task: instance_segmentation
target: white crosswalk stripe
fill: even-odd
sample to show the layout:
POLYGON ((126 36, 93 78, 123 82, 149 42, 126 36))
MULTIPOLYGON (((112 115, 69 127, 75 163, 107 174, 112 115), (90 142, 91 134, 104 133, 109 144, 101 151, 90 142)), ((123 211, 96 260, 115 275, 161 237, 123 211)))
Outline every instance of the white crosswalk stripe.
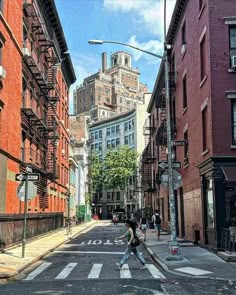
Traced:
POLYGON ((68 276, 77 264, 78 263, 69 263, 58 275, 55 279, 64 279, 68 277, 68 276))
POLYGON ((99 277, 103 264, 94 264, 88 276, 89 279, 94 278, 92 279, 96 278, 100 278, 99 277))
POLYGON ((27 276, 24 280, 29 281, 27 280, 32 280, 36 277, 41 273, 53 263, 50 262, 46 262, 42 264, 27 276))
MULTIPOLYGON (((124 264, 122 268, 119 273, 121 279, 129 279, 134 278, 137 274, 139 278, 141 273, 142 275, 142 279, 150 279, 150 274, 148 277, 148 271, 154 279, 165 279, 165 277, 158 269, 155 265, 151 264, 146 264, 147 269, 145 270, 141 270, 137 272, 137 268, 132 268, 130 269, 128 264, 124 264), (140 272, 139 274, 137 273, 140 272)), ((78 263, 68 263, 54 279, 57 280, 62 280, 67 278, 75 272, 73 271, 78 271, 77 267, 78 263)), ((41 274, 51 265, 52 265, 52 262, 45 262, 40 265, 40 266, 30 273, 27 276, 24 280, 29 281, 34 279, 41 274)), ((103 268, 104 264, 100 263, 95 263, 92 267, 87 276, 87 279, 99 279, 100 276, 103 268)), ((112 276, 117 278, 117 269, 113 274, 112 276)), ((114 266, 114 270, 118 267, 114 266)))
POLYGON ((161 279, 165 279, 165 276, 157 269, 159 268, 157 268, 152 264, 146 264, 147 268, 150 272, 154 278, 158 279, 163 278, 161 279))
POLYGON ((120 278, 124 279, 125 277, 125 279, 130 278, 132 278, 129 268, 128 264, 124 264, 121 270, 120 271, 120 278))

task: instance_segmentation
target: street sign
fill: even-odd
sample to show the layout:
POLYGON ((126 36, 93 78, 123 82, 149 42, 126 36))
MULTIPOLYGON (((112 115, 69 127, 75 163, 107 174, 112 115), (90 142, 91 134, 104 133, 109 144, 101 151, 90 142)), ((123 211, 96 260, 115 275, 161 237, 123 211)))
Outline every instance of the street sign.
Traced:
POLYGON ((185 140, 179 141, 181 140, 175 140, 177 141, 173 141, 173 145, 176 146, 183 146, 187 144, 187 141, 185 140))
MULTIPOLYGON (((31 182, 29 182, 28 185, 28 198, 26 199, 30 200, 34 198, 37 194, 37 186, 31 182)), ((17 194, 18 198, 22 201, 24 201, 25 195, 25 182, 21 182, 17 188, 17 194)))
MULTIPOLYGON (((162 169, 168 169, 168 162, 166 161, 161 161, 163 162, 158 162, 158 167, 162 169)), ((172 168, 180 169, 181 167, 181 162, 173 161, 172 164, 172 168)))
POLYGON ((32 173, 33 172, 32 167, 28 166, 26 166, 26 170, 28 173, 32 173))
MULTIPOLYGON (((174 189, 176 190, 180 187, 182 186, 182 177, 180 173, 175 170, 173 170, 173 179, 174 189)), ((166 188, 170 187, 169 186, 169 180, 168 171, 164 172, 161 176, 161 185, 166 188)))
MULTIPOLYGON (((40 176, 39 173, 30 173, 32 174, 28 174, 28 180, 31 181, 39 181, 40 176)), ((15 180, 18 181, 26 181, 26 174, 16 174, 15 176, 15 180)))

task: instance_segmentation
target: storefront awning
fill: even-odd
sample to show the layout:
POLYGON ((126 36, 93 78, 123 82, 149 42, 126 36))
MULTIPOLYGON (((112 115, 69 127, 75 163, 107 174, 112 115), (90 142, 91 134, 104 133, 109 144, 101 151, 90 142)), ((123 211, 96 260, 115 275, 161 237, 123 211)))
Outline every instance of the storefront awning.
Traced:
POLYGON ((222 166, 222 170, 224 174, 226 181, 231 182, 235 182, 236 184, 236 166, 222 166))

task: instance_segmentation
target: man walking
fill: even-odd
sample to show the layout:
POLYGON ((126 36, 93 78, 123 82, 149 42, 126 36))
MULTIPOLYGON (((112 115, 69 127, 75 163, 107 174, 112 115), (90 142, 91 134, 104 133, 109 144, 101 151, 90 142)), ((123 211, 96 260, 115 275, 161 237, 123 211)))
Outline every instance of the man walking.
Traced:
POLYGON ((156 231, 157 239, 160 240, 160 236, 161 224, 162 219, 159 213, 159 210, 155 210, 155 214, 152 216, 152 220, 154 224, 155 229, 156 231))

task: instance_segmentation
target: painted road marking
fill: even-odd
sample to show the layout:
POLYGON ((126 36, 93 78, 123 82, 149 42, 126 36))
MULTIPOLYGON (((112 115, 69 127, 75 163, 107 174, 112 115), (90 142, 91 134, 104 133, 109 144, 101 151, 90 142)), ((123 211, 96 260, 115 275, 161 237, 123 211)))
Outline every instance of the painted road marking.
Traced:
POLYGON ((99 278, 99 277, 103 264, 94 264, 88 276, 88 279, 92 279, 99 278))
POLYGON ((174 270, 178 271, 194 275, 198 276, 199 275, 203 275, 210 274, 213 272, 203 270, 201 269, 190 267, 185 267, 181 268, 178 268, 174 270))
POLYGON ((165 276, 152 264, 146 264, 147 268, 150 272, 154 278, 158 279, 162 278, 165 279, 165 276))
POLYGON ((29 281, 27 280, 32 280, 41 273, 53 263, 50 262, 46 262, 42 264, 27 276, 24 280, 29 281))
POLYGON ((78 263, 69 263, 58 275, 55 279, 63 279, 67 278, 67 277, 71 272, 77 264, 78 263))
POLYGON ((120 271, 120 278, 125 279, 132 278, 129 268, 128 264, 124 264, 121 270, 120 271))
MULTIPOLYGON (((108 252, 92 251, 68 251, 59 250, 52 252, 55 253, 63 253, 63 254, 67 253, 71 254, 69 253, 74 254, 110 254, 123 255, 126 253, 124 252, 108 252)), ((141 254, 143 253, 141 252, 140 252, 141 254)), ((132 255, 134 254, 132 253, 131 253, 132 255)))

